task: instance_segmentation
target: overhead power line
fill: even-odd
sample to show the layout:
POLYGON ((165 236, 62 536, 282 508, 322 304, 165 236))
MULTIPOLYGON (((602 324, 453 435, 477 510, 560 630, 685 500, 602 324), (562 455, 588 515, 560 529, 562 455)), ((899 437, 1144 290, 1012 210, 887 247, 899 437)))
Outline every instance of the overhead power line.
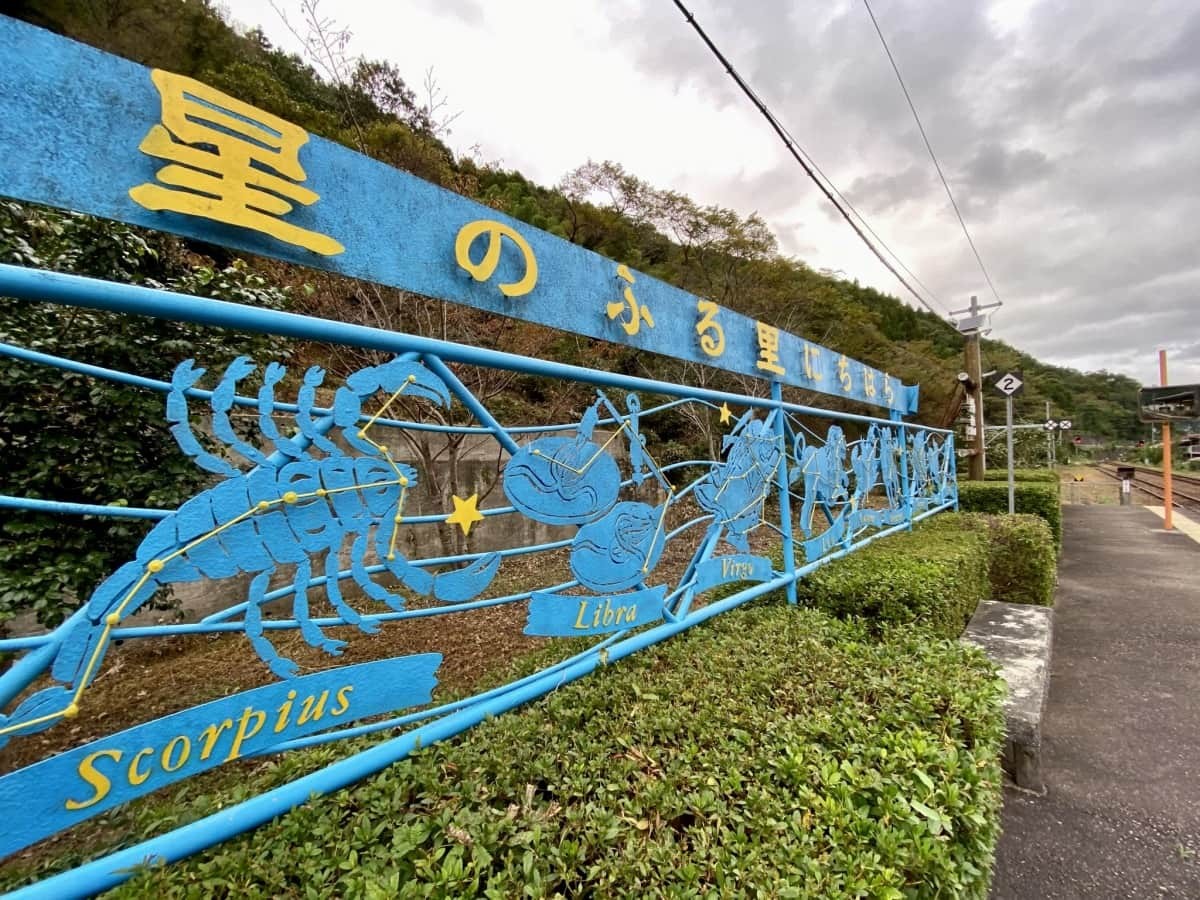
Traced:
MULTIPOLYGON (((799 153, 806 158, 807 163, 824 179, 828 186, 837 197, 858 220, 866 230, 895 261, 925 292, 929 297, 949 315, 949 309, 939 298, 903 261, 878 234, 864 217, 842 193, 811 156, 801 148, 787 129, 781 125, 787 137, 791 140, 799 153)), ((936 311, 929 309, 936 315, 936 311)))
POLYGON ((963 217, 931 144, 907 87, 868 0, 862 0, 898 81, 918 128, 927 150, 968 243, 975 257, 983 275, 997 302, 1001 302, 999 295, 970 234, 963 217))
MULTIPOLYGON (((680 0, 673 0, 676 6, 741 90, 751 101, 771 126, 793 157, 830 203, 834 206, 860 239, 897 280, 927 309, 935 315, 939 315, 925 297, 915 289, 867 236, 847 210, 838 199, 841 195, 830 181, 828 187, 816 174, 816 166, 769 109, 716 46, 691 13, 680 0)), ((913 279, 919 282, 894 252, 887 248, 889 252, 913 279)), ((854 210, 855 215, 862 221, 864 226, 874 234, 861 215, 854 210)), ((880 244, 886 248, 885 244, 875 235, 880 244)), ((828 177, 821 173, 823 178, 828 182, 828 177)))

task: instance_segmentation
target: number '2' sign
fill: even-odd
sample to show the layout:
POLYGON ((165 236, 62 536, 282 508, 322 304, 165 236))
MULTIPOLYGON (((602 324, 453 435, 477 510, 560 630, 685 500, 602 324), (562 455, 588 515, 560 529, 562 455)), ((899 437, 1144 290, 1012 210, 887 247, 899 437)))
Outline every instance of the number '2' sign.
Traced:
POLYGON ((1011 371, 1001 376, 994 384, 995 390, 1002 395, 1008 397, 1014 397, 1022 393, 1024 385, 1023 377, 1019 371, 1011 371))

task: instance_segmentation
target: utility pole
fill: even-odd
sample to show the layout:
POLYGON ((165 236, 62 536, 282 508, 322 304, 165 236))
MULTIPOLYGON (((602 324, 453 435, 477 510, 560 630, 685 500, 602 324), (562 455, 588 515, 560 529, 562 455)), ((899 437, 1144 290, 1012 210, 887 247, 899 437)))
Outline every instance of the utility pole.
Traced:
POLYGON ((972 396, 975 410, 975 432, 973 446, 969 456, 969 480, 983 480, 985 469, 985 454, 982 367, 980 339, 987 319, 982 312, 1001 306, 1000 302, 980 305, 976 296, 972 295, 967 309, 950 312, 952 316, 966 315, 955 323, 957 328, 964 336, 966 379, 964 383, 972 396))

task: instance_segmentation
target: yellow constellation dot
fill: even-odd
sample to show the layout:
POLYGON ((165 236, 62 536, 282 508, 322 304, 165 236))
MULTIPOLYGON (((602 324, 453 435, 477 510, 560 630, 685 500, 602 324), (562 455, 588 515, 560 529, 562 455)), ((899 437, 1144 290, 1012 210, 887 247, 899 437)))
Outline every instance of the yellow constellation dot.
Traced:
POLYGON ((357 432, 357 437, 361 439, 362 439, 366 438, 366 434, 365 430, 361 430, 357 432))
POLYGON ((164 567, 164 562, 159 559, 152 559, 147 565, 147 570, 152 573, 160 572, 164 567))
POLYGON ((532 450, 532 454, 536 456, 540 456, 541 455, 540 450, 536 449, 532 450))
POLYGON ((298 500, 298 496, 296 492, 292 491, 288 491, 281 496, 285 503, 294 504, 298 500))
POLYGON ((397 525, 398 524, 402 523, 403 519, 402 515, 397 515, 394 517, 394 521, 397 525))
POLYGON ((263 500, 258 502, 256 506, 260 510, 264 510, 268 509, 270 505, 268 501, 263 500))
POLYGON ((407 376, 407 381, 410 383, 416 382, 417 378, 414 374, 411 374, 407 376))
POLYGON ((78 704, 73 702, 64 709, 63 714, 64 718, 73 718, 78 714, 79 710, 78 704))
POLYGON ((318 488, 315 492, 318 497, 324 497, 327 493, 326 489, 322 488, 318 488))
POLYGON ((396 558, 394 553, 389 553, 386 558, 390 561, 394 560, 396 558))
POLYGON ((408 486, 408 480, 406 476, 402 476, 398 479, 400 486, 408 486))
POLYGON ((116 626, 120 621, 120 615, 115 612, 108 615, 105 620, 106 624, 110 626, 116 626))

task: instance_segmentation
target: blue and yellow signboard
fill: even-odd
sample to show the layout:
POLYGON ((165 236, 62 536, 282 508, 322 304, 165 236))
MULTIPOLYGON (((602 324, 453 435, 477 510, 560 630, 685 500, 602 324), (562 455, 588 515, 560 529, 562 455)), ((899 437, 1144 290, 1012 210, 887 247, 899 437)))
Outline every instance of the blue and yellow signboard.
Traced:
POLYGON ((0 147, 11 148, 0 171, 0 195, 77 210, 343 274, 604 340, 905 413, 916 411, 916 388, 842 354, 679 289, 336 144, 190 78, 138 65, 1 16, 0 39, 7 61, 0 69, 0 147))

